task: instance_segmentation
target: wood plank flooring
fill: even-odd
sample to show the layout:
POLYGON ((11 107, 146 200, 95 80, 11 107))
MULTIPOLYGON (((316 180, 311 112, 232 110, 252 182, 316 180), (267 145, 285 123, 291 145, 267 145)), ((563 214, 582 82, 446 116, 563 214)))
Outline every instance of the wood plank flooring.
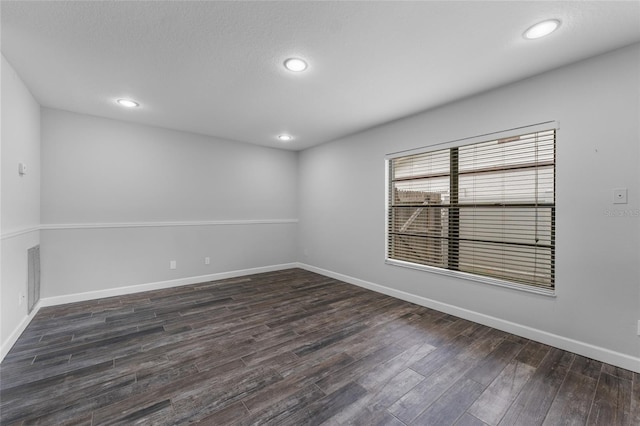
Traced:
POLYGON ((502 425, 640 425, 640 375, 516 336, 302 270, 295 269, 41 309, 0 366, 0 424, 103 425, 121 424, 172 425, 199 423, 205 425, 502 425))

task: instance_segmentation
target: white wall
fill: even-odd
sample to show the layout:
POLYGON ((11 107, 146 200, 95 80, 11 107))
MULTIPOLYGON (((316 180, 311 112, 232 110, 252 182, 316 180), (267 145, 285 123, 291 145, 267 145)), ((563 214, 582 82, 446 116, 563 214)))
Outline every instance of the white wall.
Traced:
POLYGON ((38 229, 40 222, 40 107, 8 61, 2 55, 1 62, 1 191, 0 223, 1 235, 0 264, 1 268, 0 289, 0 341, 3 351, 17 339, 19 326, 27 322, 27 305, 26 298, 19 304, 19 294, 27 295, 27 249, 40 243, 40 233, 38 229), (26 176, 18 176, 18 162, 24 162, 28 167, 26 176))
POLYGON ((197 135, 43 108, 42 113, 42 297, 48 298, 181 279, 295 262, 297 169, 297 153, 260 147, 197 135), (177 269, 169 270, 169 260, 177 260, 177 269), (204 265, 205 256, 211 257, 211 265, 204 265))
POLYGON ((301 262, 369 286, 380 285, 379 289, 438 307, 475 320, 552 343, 562 347, 640 371, 640 338, 636 333, 640 312, 640 142, 640 45, 635 45, 523 81, 302 152, 299 167, 299 250, 301 262), (557 146, 557 241, 556 298, 548 297, 384 264, 384 216, 385 181, 384 154, 541 122, 556 119, 560 124, 557 146), (629 205, 612 205, 612 188, 628 187, 629 205), (628 217, 611 217, 625 210, 628 217))

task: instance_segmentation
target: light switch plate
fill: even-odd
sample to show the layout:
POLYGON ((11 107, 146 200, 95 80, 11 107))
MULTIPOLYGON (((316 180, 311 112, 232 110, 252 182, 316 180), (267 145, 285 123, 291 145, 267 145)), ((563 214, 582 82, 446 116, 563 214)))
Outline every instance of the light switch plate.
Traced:
POLYGON ((615 188, 617 189, 613 189, 613 204, 627 204, 627 188, 615 188))

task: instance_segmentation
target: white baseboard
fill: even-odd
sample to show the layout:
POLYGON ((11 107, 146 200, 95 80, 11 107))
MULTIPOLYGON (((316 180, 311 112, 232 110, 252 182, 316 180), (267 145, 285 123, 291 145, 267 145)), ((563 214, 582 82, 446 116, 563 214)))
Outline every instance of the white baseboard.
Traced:
POLYGON ((295 268, 300 266, 296 263, 283 264, 252 268, 183 278, 178 279, 123 287, 51 297, 41 298, 29 315, 24 318, 0 348, 0 363, 7 354, 35 316, 41 307, 55 306, 64 304, 84 301, 148 291, 218 280, 232 278, 261 273, 295 268))
POLYGON ((103 290, 45 298, 40 300, 29 315, 24 318, 0 348, 0 360, 1 362, 42 306, 50 306, 122 295, 211 281, 232 278, 261 273, 294 268, 300 268, 413 303, 433 309, 536 341, 636 372, 640 373, 640 357, 635 357, 565 337, 455 306, 338 273, 302 263, 288 263, 212 274, 103 290))
POLYGON ((196 276, 164 281, 108 289, 43 298, 39 301, 43 307, 48 306, 55 306, 64 304, 124 295, 129 294, 162 289, 205 282, 226 279, 261 273, 294 268, 298 266, 297 262, 246 269, 196 276))
POLYGON ((32 310, 31 313, 24 317, 20 323, 9 336, 6 341, 1 344, 0 348, 0 362, 2 361, 32 320, 40 309, 42 305, 40 301, 36 303, 36 304, 32 310))
POLYGON ((635 357, 590 344, 537 329, 455 306, 381 285, 306 264, 299 263, 297 267, 371 290, 468 320, 558 348, 619 367, 640 373, 640 357, 635 357))

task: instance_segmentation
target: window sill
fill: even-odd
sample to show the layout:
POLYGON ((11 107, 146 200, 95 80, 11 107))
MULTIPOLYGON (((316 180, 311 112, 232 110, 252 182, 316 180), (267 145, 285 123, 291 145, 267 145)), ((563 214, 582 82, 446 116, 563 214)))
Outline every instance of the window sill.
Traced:
POLYGON ((476 275, 458 271, 454 271, 425 265, 421 265, 409 262, 402 261, 385 258, 385 263, 389 265, 419 270, 471 281, 479 282, 485 284, 526 292, 549 297, 556 297, 555 289, 548 289, 520 284, 498 279, 476 275))

